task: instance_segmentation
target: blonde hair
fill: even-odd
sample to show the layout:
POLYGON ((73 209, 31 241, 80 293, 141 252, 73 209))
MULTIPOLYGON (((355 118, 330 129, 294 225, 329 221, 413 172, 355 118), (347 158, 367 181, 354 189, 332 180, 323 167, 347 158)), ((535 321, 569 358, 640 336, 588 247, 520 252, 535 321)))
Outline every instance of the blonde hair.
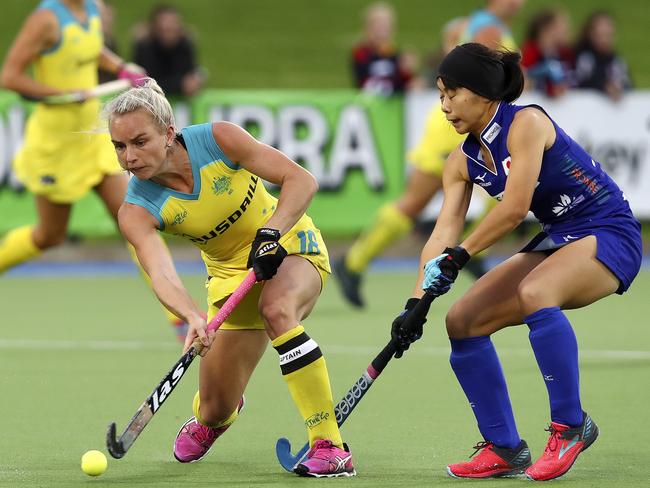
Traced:
POLYGON ((120 115, 143 109, 150 114, 154 123, 164 132, 168 126, 175 126, 173 111, 169 102, 165 97, 164 92, 153 78, 147 78, 141 86, 134 87, 112 99, 105 105, 103 111, 105 119, 110 123, 113 116, 120 115))

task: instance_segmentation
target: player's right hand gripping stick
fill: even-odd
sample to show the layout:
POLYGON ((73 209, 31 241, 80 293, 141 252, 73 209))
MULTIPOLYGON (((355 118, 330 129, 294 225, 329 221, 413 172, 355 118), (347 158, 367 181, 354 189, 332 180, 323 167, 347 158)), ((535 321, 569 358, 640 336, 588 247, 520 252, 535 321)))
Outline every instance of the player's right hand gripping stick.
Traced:
POLYGON ((404 352, 409 349, 410 344, 421 338, 423 333, 423 326, 426 322, 426 318, 431 304, 435 296, 430 293, 426 293, 422 298, 410 298, 407 302, 404 309, 395 319, 392 324, 391 331, 391 340, 395 348, 395 358, 401 358, 404 352))
POLYGON ((286 256, 287 252, 279 242, 281 236, 279 231, 275 229, 265 228, 261 228, 257 230, 255 238, 252 243, 251 250, 248 259, 247 268, 253 268, 258 281, 269 280, 276 274, 279 267, 286 256))

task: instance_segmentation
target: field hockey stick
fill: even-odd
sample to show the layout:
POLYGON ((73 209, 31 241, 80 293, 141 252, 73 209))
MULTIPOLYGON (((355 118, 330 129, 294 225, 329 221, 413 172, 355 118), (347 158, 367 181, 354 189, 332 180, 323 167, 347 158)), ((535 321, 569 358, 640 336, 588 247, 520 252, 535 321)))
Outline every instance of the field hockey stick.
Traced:
MULTIPOLYGON (((107 435, 107 449, 114 458, 119 459, 123 457, 141 433, 154 415, 176 387, 194 359, 204 347, 201 340, 197 337, 188 351, 179 359, 155 388, 152 393, 142 404, 118 439, 116 437, 116 426, 115 421, 109 424, 107 435)), ((251 269, 246 277, 221 308, 216 316, 212 319, 207 328, 208 332, 217 330, 241 301, 257 281, 254 273, 251 269)))
POLYGON ((75 103, 79 103, 91 98, 114 94, 126 90, 132 86, 130 81, 126 79, 120 79, 98 85, 90 89, 77 91, 58 95, 54 95, 42 97, 23 97, 28 100, 35 101, 50 105, 57 105, 75 103))
MULTIPOLYGON (((392 339, 372 361, 365 371, 334 409, 338 426, 341 427, 352 412, 390 361, 396 351, 392 339)), ((310 447, 308 442, 293 456, 290 441, 284 437, 278 439, 276 443, 276 453, 278 460, 283 468, 290 472, 304 459, 310 447)), ((427 292, 418 303, 411 313, 407 317, 402 327, 406 330, 410 330, 414 328, 412 324, 413 319, 409 320, 410 317, 420 317, 427 310, 436 296, 427 292)))

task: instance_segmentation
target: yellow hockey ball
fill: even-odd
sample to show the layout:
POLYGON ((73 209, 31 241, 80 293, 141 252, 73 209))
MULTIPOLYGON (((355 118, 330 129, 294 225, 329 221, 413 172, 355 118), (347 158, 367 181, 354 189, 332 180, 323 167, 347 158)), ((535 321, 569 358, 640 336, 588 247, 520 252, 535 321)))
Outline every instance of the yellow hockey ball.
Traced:
POLYGON ((81 468, 83 472, 90 476, 98 476, 102 474, 106 471, 108 462, 106 456, 101 452, 97 450, 90 450, 83 455, 81 459, 81 468))

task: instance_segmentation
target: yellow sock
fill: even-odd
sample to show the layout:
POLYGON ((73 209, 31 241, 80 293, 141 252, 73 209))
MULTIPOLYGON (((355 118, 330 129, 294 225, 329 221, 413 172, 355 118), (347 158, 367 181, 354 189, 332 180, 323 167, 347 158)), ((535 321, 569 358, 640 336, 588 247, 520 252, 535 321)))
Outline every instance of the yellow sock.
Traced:
POLYGON ((8 233, 0 244, 0 274, 21 263, 29 260, 41 254, 41 250, 35 245, 32 235, 33 228, 30 225, 12 230, 8 233))
POLYGON ((305 332, 303 327, 299 325, 273 340, 272 344, 280 356, 280 365, 283 377, 287 383, 294 402, 298 408, 307 428, 310 445, 319 439, 326 439, 341 448, 343 443, 335 417, 331 389, 326 364, 319 347, 305 332))
MULTIPOLYGON (((144 270, 141 265, 138 259, 136 254, 135 249, 130 243, 127 243, 127 248, 131 257, 133 261, 138 267, 142 276, 146 282, 151 289, 151 279, 144 270)), ((162 306, 163 311, 167 319, 171 323, 176 323, 179 319, 177 316, 162 306)))
POLYGON ((365 229, 347 253, 345 265, 351 271, 357 273, 363 273, 372 259, 379 255, 391 244, 406 235, 413 228, 413 221, 397 209, 393 203, 389 203, 381 208, 378 213, 376 218, 371 227, 365 229))
POLYGON ((192 406, 194 415, 199 423, 208 427, 217 428, 228 426, 234 423, 237 418, 239 414, 237 407, 232 414, 228 418, 223 421, 213 425, 205 422, 200 416, 200 400, 199 391, 197 391, 194 397, 192 406))

